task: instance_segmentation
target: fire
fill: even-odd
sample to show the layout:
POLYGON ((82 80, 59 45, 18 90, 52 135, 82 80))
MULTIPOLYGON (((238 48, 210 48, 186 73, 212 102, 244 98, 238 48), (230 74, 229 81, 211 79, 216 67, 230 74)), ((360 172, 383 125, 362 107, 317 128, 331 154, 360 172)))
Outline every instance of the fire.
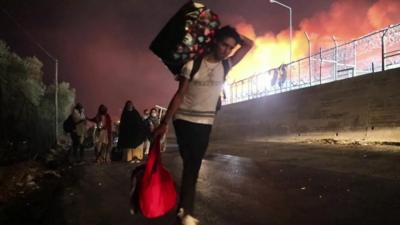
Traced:
MULTIPOLYGON (((341 43, 349 41, 378 29, 381 29, 391 24, 400 22, 400 13, 397 12, 400 7, 400 1, 396 0, 379 0, 373 4, 367 0, 355 0, 351 1, 345 0, 338 0, 331 5, 329 10, 320 12, 309 18, 303 19, 299 24, 299 30, 293 30, 292 55, 292 61, 308 56, 308 44, 304 32, 307 32, 311 38, 312 54, 321 49, 334 47, 333 36, 341 43)), ((280 32, 276 34, 270 32, 261 36, 257 36, 252 25, 247 23, 241 23, 236 25, 237 30, 241 33, 254 40, 255 46, 242 61, 239 65, 232 69, 228 78, 229 83, 246 78, 253 75, 281 65, 289 62, 289 51, 290 47, 289 40, 289 29, 280 32)))
MULTIPOLYGON (((287 31, 283 31, 276 35, 272 33, 267 33, 262 36, 256 36, 253 27, 249 24, 241 23, 236 26, 237 30, 242 34, 254 40, 255 45, 242 62, 237 66, 233 68, 229 75, 228 81, 232 82, 243 79, 257 73, 264 72, 271 68, 275 68, 285 63, 289 62, 290 55, 289 32, 287 31)), ((297 59, 302 56, 304 52, 307 52, 307 41, 302 33, 297 32, 293 35, 292 52, 292 60, 297 59)))

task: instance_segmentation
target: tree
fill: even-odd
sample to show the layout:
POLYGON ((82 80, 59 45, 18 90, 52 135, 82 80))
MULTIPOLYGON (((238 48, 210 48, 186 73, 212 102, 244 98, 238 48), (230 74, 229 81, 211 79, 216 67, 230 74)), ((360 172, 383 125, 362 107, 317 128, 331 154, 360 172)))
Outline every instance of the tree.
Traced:
MULTIPOLYGON (((55 141, 54 130, 55 123, 54 118, 55 113, 54 102, 55 88, 54 84, 47 86, 43 83, 43 73, 42 69, 43 65, 41 61, 35 57, 20 58, 17 54, 11 52, 9 48, 4 42, 0 40, 0 106, 2 110, 0 110, 0 146, 9 146, 5 149, 14 148, 20 143, 28 143, 29 148, 28 155, 36 154, 47 150, 55 141)), ((75 90, 70 87, 68 83, 63 82, 59 84, 59 120, 60 125, 68 115, 71 108, 75 100, 75 90)), ((4 150, 0 155, 4 155, 4 150)))
MULTIPOLYGON (((67 118, 71 111, 73 105, 75 101, 75 90, 70 87, 69 83, 65 82, 61 82, 58 86, 58 98, 59 124, 62 124, 65 119, 67 118)), ((40 104, 40 113, 45 124, 51 124, 51 129, 48 131, 54 131, 55 121, 54 122, 55 116, 54 100, 55 92, 55 85, 53 84, 48 86, 40 104)), ((62 127, 59 127, 60 131, 59 133, 62 133, 62 127)))

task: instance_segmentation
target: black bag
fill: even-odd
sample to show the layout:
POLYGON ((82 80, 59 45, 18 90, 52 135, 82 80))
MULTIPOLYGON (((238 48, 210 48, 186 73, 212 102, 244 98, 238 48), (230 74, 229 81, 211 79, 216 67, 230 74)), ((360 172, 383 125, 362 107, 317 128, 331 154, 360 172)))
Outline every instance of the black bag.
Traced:
POLYGON ((72 115, 69 115, 67 119, 63 122, 63 130, 67 133, 71 133, 75 128, 75 124, 73 120, 72 115))
POLYGON ((114 161, 121 161, 123 156, 123 153, 122 149, 117 147, 113 147, 111 150, 111 160, 114 161))
POLYGON ((140 213, 139 198, 139 191, 140 183, 143 177, 146 165, 147 164, 142 164, 134 169, 131 175, 131 180, 130 185, 131 183, 130 190, 130 202, 131 214, 136 214, 140 213))
POLYGON ((150 46, 150 48, 163 62, 174 75, 178 75, 185 63, 199 56, 206 54, 209 48, 215 33, 220 24, 218 16, 204 5, 193 1, 190 1, 183 6, 169 21, 153 41, 150 46))

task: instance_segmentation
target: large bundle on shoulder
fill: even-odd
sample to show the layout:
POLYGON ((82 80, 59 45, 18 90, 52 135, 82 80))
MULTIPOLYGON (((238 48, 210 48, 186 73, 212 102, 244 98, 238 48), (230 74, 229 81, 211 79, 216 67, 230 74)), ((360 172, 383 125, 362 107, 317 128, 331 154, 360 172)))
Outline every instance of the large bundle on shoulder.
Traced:
POLYGON ((164 27, 151 44, 150 48, 163 62, 174 75, 179 75, 183 65, 190 60, 203 56, 208 50, 212 41, 214 34, 218 30, 220 23, 217 15, 204 5, 194 1, 190 1, 183 6, 169 21, 164 27))

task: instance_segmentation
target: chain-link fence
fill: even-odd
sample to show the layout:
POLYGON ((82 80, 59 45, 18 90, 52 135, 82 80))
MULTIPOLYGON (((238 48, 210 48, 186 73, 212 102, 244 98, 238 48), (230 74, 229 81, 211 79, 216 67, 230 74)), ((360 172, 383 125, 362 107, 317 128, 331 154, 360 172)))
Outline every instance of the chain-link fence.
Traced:
POLYGON ((388 27, 347 43, 337 45, 336 39, 332 39, 335 44, 334 48, 323 50, 321 49, 318 53, 282 66, 259 73, 245 79, 226 85, 224 89, 226 97, 223 104, 230 104, 260 97, 302 88, 313 86, 348 78, 395 68, 400 67, 400 24, 395 24, 388 27))

